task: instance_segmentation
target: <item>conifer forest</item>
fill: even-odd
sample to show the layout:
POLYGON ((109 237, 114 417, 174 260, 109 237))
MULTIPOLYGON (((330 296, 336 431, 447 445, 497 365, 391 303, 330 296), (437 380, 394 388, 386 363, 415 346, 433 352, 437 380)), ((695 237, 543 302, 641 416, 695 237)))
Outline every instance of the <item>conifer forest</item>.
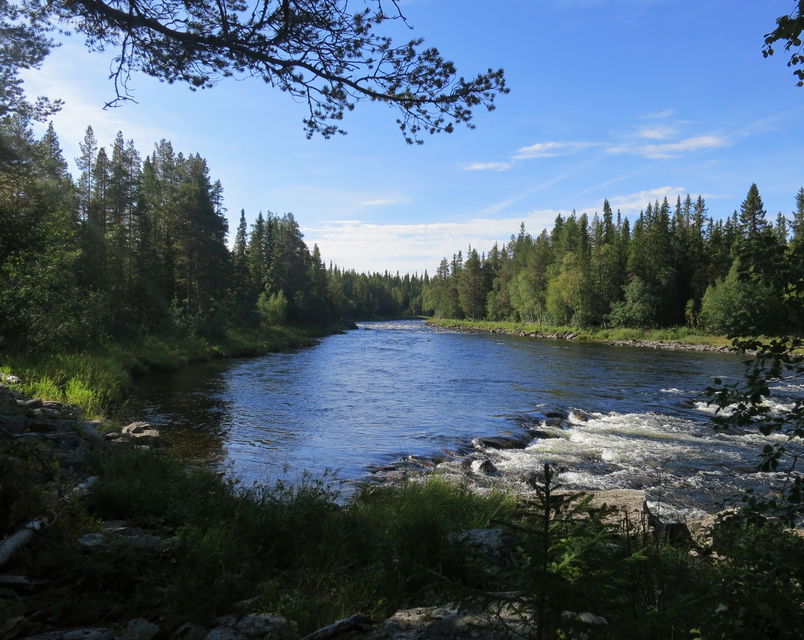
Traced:
POLYGON ((633 221, 603 202, 600 212, 558 215, 552 228, 533 235, 523 227, 500 247, 459 249, 430 274, 360 273, 328 263, 317 247, 308 248, 293 213, 257 212, 250 221, 242 210, 237 228, 230 231, 222 204, 223 185, 211 176, 204 157, 177 151, 164 139, 146 156, 121 134, 104 146, 88 126, 76 163, 80 174, 72 178, 52 125, 38 138, 24 117, 16 114, 0 121, 5 155, 0 162, 0 333, 11 350, 78 349, 105 339, 121 340, 151 334, 177 334, 214 338, 230 327, 253 328, 286 324, 328 326, 359 319, 413 315, 530 322, 577 327, 661 327, 685 325, 716 333, 736 335, 797 333, 804 323, 804 302, 799 294, 804 276, 804 188, 791 196, 792 211, 769 218, 756 185, 751 185, 738 212, 713 214, 702 197, 650 203, 633 221))

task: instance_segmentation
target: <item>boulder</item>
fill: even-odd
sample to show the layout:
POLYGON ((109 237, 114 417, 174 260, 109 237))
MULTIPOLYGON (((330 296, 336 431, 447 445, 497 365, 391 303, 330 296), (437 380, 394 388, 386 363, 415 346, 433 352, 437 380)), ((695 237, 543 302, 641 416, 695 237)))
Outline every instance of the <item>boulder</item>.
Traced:
POLYGON ((535 630, 520 616, 506 607, 494 612, 466 612, 453 605, 448 605, 441 607, 425 607, 398 611, 375 630, 371 635, 371 640, 511 640, 534 636, 535 630))
POLYGON ((243 617, 235 624, 234 629, 239 633, 248 638, 264 638, 270 634, 271 640, 283 638, 291 639, 297 637, 297 627, 295 622, 289 621, 282 617, 275 614, 267 613, 254 613, 243 617))
POLYGON ((107 439, 119 439, 124 441, 133 442, 139 445, 154 446, 159 446, 161 443, 161 435, 159 431, 146 422, 134 422, 123 428, 118 436, 114 437, 108 434, 107 439))
POLYGON ((473 460, 471 463, 471 469, 473 472, 485 475, 489 475, 498 474, 498 469, 488 458, 484 459, 473 460))
POLYGON ((109 628, 82 628, 84 629, 62 630, 54 631, 27 637, 25 640, 115 640, 115 635, 109 628))
POLYGON ((120 637, 120 640, 152 640, 156 635, 160 633, 160 627, 144 618, 138 618, 130 620, 124 632, 120 637))
POLYGON ((492 557, 502 557, 506 551, 506 542, 504 532, 499 528, 487 528, 485 529, 474 529, 453 533, 448 536, 449 541, 459 544, 465 545, 492 557))
POLYGON ((171 637, 171 640, 202 640, 207 634, 208 629, 198 624, 190 622, 186 622, 175 630, 171 637))
POLYGON ((204 636, 203 640, 249 640, 245 636, 237 632, 232 627, 224 626, 213 628, 204 636))
POLYGON ((491 437, 486 437, 476 438, 472 441, 474 446, 478 448, 507 449, 523 449, 530 443, 532 439, 529 433, 521 434, 509 434, 491 437))

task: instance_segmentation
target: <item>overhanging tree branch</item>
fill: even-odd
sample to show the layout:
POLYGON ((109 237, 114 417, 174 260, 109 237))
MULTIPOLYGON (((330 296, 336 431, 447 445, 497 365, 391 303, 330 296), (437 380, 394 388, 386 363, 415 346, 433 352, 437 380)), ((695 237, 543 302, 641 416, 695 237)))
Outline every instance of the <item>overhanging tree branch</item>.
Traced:
POLYGON ((46 5, 46 0, 29 0, 40 7, 50 6, 64 22, 85 35, 90 50, 119 49, 111 74, 115 82, 116 96, 112 103, 130 99, 129 84, 132 71, 140 71, 166 82, 185 82, 193 89, 207 88, 228 77, 259 77, 266 83, 308 103, 308 116, 304 121, 307 136, 343 133, 339 121, 361 101, 381 102, 397 110, 397 121, 406 141, 421 143, 423 133, 451 132, 458 123, 472 128, 473 109, 481 106, 492 111, 496 95, 508 93, 503 71, 490 69, 467 80, 458 75, 454 65, 433 48, 424 48, 420 38, 399 45, 377 31, 387 22, 404 19, 395 0, 392 14, 386 14, 381 0, 366 0, 363 10, 351 11, 348 0, 107 0, 64 0, 46 5))

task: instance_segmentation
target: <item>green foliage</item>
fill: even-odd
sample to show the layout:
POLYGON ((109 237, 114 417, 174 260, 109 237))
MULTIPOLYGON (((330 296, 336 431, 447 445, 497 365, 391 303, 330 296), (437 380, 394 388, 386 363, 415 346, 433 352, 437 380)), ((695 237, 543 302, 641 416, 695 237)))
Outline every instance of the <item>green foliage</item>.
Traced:
POLYGON ((656 318, 657 300, 647 285, 638 277, 633 277, 626 286, 624 290, 625 296, 624 300, 614 303, 609 318, 611 323, 616 326, 649 328, 656 326, 656 318))
POLYGON ((426 310, 441 318, 549 323, 587 329, 599 327, 660 328, 685 324, 716 332, 742 331, 745 335, 758 331, 775 334, 799 330, 804 313, 804 296, 795 292, 804 272, 804 243, 800 242, 804 197, 797 197, 797 210, 790 225, 781 213, 775 227, 767 224, 758 188, 753 184, 739 213, 725 220, 709 219, 703 197, 678 199, 673 212, 668 201, 649 203, 632 225, 618 214, 616 220, 607 201, 603 202, 603 217, 572 213, 569 217, 558 216, 551 231, 545 230, 534 239, 523 227, 501 250, 496 244, 480 261, 481 287, 475 294, 486 302, 481 314, 469 310, 466 294, 467 272, 479 270, 470 256, 464 265, 459 252, 450 263, 445 257, 423 291, 426 310))
POLYGON ((775 54, 774 45, 781 41, 786 51, 791 52, 790 58, 787 64, 793 71, 798 80, 797 86, 804 87, 804 69, 795 67, 804 67, 804 53, 802 49, 802 42, 801 33, 804 28, 804 3, 800 0, 794 0, 792 13, 778 17, 776 21, 777 27, 765 36, 764 45, 762 51, 764 58, 775 54))
POLYGON ((259 312, 265 323, 269 326, 280 326, 285 324, 287 316, 288 302, 283 291, 273 293, 267 296, 266 292, 262 292, 258 299, 257 305, 259 312))
POLYGON ((101 519, 122 519, 175 537, 172 548, 137 561, 118 550, 95 566, 69 565, 64 578, 69 580, 72 573, 81 574, 82 596, 89 600, 120 596, 123 587, 111 584, 112 562, 122 584, 135 580, 134 598, 126 599, 127 616, 144 606, 153 607, 176 623, 190 619, 204 621, 230 609, 235 601, 258 595, 266 610, 278 611, 298 620, 303 629, 311 629, 358 610, 385 616, 397 607, 421 601, 421 597, 444 597, 446 586, 436 573, 465 579, 463 557, 449 540, 449 532, 488 525, 494 517, 508 517, 514 504, 511 498, 497 493, 484 497, 437 479, 395 487, 366 487, 347 500, 334 491, 330 477, 307 478, 293 487, 280 480, 272 487, 243 487, 219 478, 214 472, 188 467, 167 455, 116 446, 96 459, 96 471, 100 477, 87 499, 90 509, 101 519))
POLYGON ((712 550, 723 559, 714 566, 713 579, 713 593, 702 612, 700 632, 703 638, 731 639, 736 638, 772 638, 782 640, 799 638, 804 630, 804 613, 800 604, 804 601, 804 565, 802 561, 804 547, 801 537, 777 520, 763 518, 749 510, 722 516, 712 531, 712 550))

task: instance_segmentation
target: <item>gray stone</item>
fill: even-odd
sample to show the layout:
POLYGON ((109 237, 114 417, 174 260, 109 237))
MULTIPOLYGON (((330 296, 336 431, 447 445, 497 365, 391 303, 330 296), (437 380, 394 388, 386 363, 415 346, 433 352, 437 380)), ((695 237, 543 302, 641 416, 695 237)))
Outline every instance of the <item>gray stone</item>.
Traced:
POLYGON ((0 415, 0 430, 4 431, 9 434, 19 434, 25 431, 27 424, 25 417, 17 415, 0 415))
POLYGON ((475 460, 471 462, 471 468, 473 472, 488 475, 499 473, 497 467, 488 459, 483 459, 481 460, 475 460))
POLYGON ((503 549, 504 543, 504 535, 502 530, 498 528, 489 528, 485 529, 474 529, 458 532, 450 536, 450 539, 458 543, 465 544, 493 553, 498 553, 503 549))
POLYGON ((207 633, 207 629, 199 624, 188 622, 177 628, 171 637, 171 640, 202 640, 207 633))
POLYGON ((160 627, 144 618, 136 618, 129 621, 125 631, 121 637, 121 640, 152 640, 160 631, 160 627))
POLYGON ((218 627, 207 633, 203 640, 249 640, 245 636, 239 633, 232 628, 227 626, 223 627, 218 627))
POLYGON ((87 547, 95 547, 100 546, 106 543, 106 536, 102 533, 96 532, 83 535, 78 541, 80 545, 87 547))
POLYGON ((25 409, 34 409, 39 408, 43 406, 43 402, 41 398, 36 399, 18 400, 17 403, 18 406, 25 409))
POLYGON ((152 425, 146 422, 134 422, 122 428, 121 433, 125 434, 134 435, 142 433, 149 430, 153 429, 152 425))
POLYGON ((464 612, 453 606, 448 605, 443 607, 418 608, 398 611, 375 630, 371 636, 371 640, 511 640, 533 636, 534 629, 529 625, 524 617, 506 607, 494 612, 464 612))
POLYGON ((106 628, 83 628, 85 629, 61 630, 26 637, 22 640, 115 640, 115 636, 111 630, 106 628))
POLYGON ((235 630, 240 633, 249 638, 262 638, 268 634, 272 634, 271 638, 286 637, 296 637, 296 626, 295 622, 291 622, 280 616, 269 613, 255 613, 243 617, 235 626, 235 630))
POLYGON ((76 423, 76 432, 81 436, 93 442, 99 442, 103 440, 103 438, 96 428, 95 423, 89 423, 81 421, 76 423))
POLYGON ((216 624, 220 627, 233 627, 237 623, 238 617, 233 614, 228 614, 216 618, 216 624))

